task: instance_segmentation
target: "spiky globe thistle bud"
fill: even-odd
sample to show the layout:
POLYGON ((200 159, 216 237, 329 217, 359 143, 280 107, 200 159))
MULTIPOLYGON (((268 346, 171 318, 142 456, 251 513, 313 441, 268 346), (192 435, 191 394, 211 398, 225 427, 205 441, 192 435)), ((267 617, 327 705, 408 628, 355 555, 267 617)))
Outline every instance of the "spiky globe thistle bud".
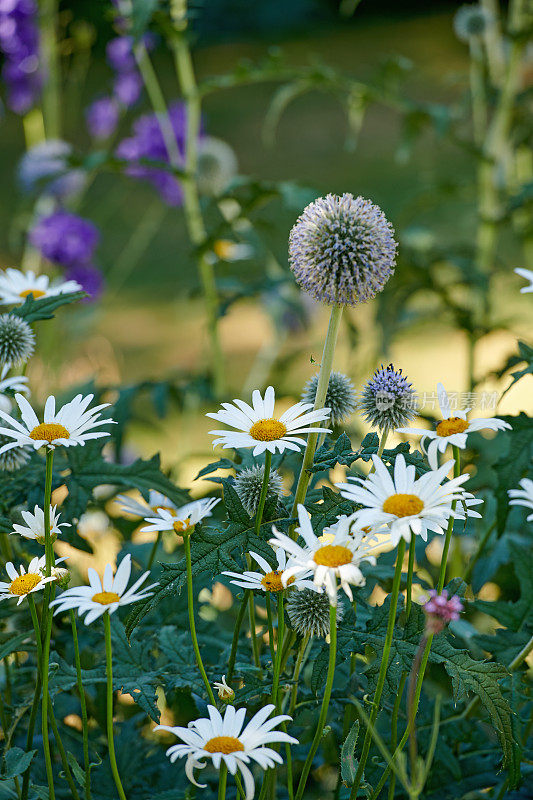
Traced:
MULTIPOLYGON (((236 476, 234 487, 242 504, 250 516, 254 516, 257 510, 264 478, 265 465, 263 464, 241 470, 236 476)), ((283 484, 281 476, 277 470, 270 470, 266 500, 274 498, 278 498, 282 495, 283 484)))
POLYGON ((405 425, 416 416, 416 396, 411 384, 403 374, 401 369, 396 371, 390 363, 387 367, 381 366, 363 388, 360 402, 358 407, 366 421, 373 426, 382 430, 387 429, 392 430, 405 425))
POLYGON ((231 146, 223 140, 209 136, 203 136, 198 142, 197 186, 200 192, 207 195, 216 196, 222 193, 228 186, 237 173, 238 165, 236 154, 231 146))
MULTIPOLYGON (((332 372, 330 376, 324 406, 331 409, 330 416, 331 422, 335 425, 340 425, 352 414, 356 407, 356 391, 351 381, 347 376, 340 372, 332 372)), ((301 398, 303 402, 314 404, 315 400, 319 377, 318 373, 307 381, 304 387, 301 398)))
POLYGON ((24 320, 13 314, 5 313, 0 316, 0 363, 17 366, 26 362, 33 353, 35 345, 35 336, 28 323, 24 320))
POLYGON ((456 35, 460 40, 467 43, 472 39, 482 36, 489 26, 493 24, 494 20, 493 16, 489 10, 476 3, 461 6, 455 14, 453 24, 456 35))
POLYGON ((394 272, 397 243, 394 238, 394 230, 379 207, 364 198, 345 193, 341 196, 330 194, 315 201, 306 207, 292 229, 289 238, 289 261, 298 284, 318 301, 324 303, 354 306, 371 300, 381 290, 394 272))
MULTIPOLYGON (((320 593, 310 588, 291 592, 285 607, 292 627, 297 633, 303 636, 308 635, 325 638, 330 634, 330 601, 327 592, 320 593)), ((343 615, 343 607, 340 603, 337 607, 337 623, 341 622, 343 615)))
POLYGON ((429 591, 429 596, 423 608, 426 616, 426 634, 436 634, 442 631, 449 622, 459 619, 460 614, 463 610, 463 605, 459 597, 454 595, 448 599, 448 591, 444 588, 440 594, 435 590, 429 591))
MULTIPOLYGON (((0 454, 0 471, 14 472, 23 467, 30 459, 31 448, 23 447, 14 447, 0 454)), ((13 444, 13 439, 2 434, 0 434, 0 448, 7 444, 13 444)))

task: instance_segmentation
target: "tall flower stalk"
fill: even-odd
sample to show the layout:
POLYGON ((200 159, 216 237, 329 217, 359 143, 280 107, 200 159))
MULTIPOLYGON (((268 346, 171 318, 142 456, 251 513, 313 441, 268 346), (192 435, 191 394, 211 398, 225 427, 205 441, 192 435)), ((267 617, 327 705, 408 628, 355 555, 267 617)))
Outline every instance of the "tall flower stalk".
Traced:
POLYGON ((191 553, 190 538, 193 528, 183 534, 186 563, 188 608, 189 624, 190 632, 197 665, 203 681, 211 704, 215 706, 216 704, 213 692, 203 664, 198 642, 194 617, 194 602, 193 583, 191 553))
POLYGON ((126 800, 126 796, 121 781, 116 760, 113 729, 113 701, 114 697, 113 686, 112 645, 110 615, 107 609, 103 615, 105 638, 106 662, 106 673, 107 689, 106 693, 107 705, 106 719, 107 723, 107 733, 109 757, 113 777, 120 800, 126 800))
POLYGON ((80 699, 82 726, 83 749, 84 757, 85 783, 85 796, 86 800, 91 800, 91 786, 90 769, 87 708, 85 695, 82 678, 81 663, 77 629, 74 610, 70 608, 70 615, 74 648, 74 652, 78 691, 80 699))
MULTIPOLYGON (((51 760, 48 727, 48 690, 49 668, 50 645, 52 621, 52 611, 49 607, 50 602, 54 599, 55 590, 53 584, 45 586, 42 614, 42 618, 44 631, 42 659, 42 725, 43 747, 50 800, 55 798, 53 773, 51 760)), ((46 451, 46 465, 44 503, 45 557, 46 557, 45 576, 50 577, 54 561, 53 549, 50 532, 50 512, 54 450, 50 446, 46 451)))

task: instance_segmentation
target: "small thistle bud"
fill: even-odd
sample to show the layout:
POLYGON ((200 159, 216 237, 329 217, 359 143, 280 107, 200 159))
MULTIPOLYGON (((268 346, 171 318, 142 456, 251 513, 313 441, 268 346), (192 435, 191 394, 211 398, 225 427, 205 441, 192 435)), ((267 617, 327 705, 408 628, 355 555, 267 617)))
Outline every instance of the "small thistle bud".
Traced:
MULTIPOLYGON (((26 447, 15 447, 0 454, 0 471, 14 472, 22 468, 29 461, 30 457, 31 449, 26 447)), ((5 445, 13 443, 13 439, 2 434, 0 434, 0 448, 5 445)))
POLYGON ((228 186, 237 173, 238 167, 237 157, 232 147, 224 141, 214 137, 204 136, 198 142, 197 182, 199 191, 203 194, 214 196, 220 195, 228 186))
MULTIPOLYGON (((263 483, 265 466, 263 464, 241 470, 237 475, 235 479, 234 487, 243 506, 251 517, 255 515, 258 506, 263 483)), ((267 500, 280 497, 282 493, 283 485, 281 476, 277 470, 270 470, 267 492, 267 500)))
POLYGON ((416 399, 412 385, 402 373, 401 369, 396 371, 390 363, 387 367, 381 366, 363 388, 359 409, 367 422, 381 430, 388 429, 392 430, 405 425, 416 416, 416 399))
MULTIPOLYGON (((330 601, 326 592, 320 593, 311 589, 303 589, 299 591, 293 591, 286 603, 286 609, 292 628, 302 636, 308 635, 324 638, 328 637, 330 632, 330 601)), ((340 603, 337 607, 337 622, 341 622, 343 615, 343 608, 340 603)))
POLYGON ((213 686, 217 691, 219 699, 226 703, 232 703, 235 697, 235 693, 233 689, 226 683, 226 676, 223 674, 221 682, 214 682, 213 686))
POLYGON ((462 41, 468 43, 471 39, 482 36, 487 29, 493 24, 494 20, 492 15, 489 10, 476 3, 461 6, 455 14, 453 23, 456 36, 462 41))
POLYGON ((460 614, 463 610, 463 605, 457 594, 448 599, 448 593, 445 588, 440 595, 436 590, 429 591, 429 598, 425 603, 423 608, 426 615, 426 635, 439 634, 450 621, 459 619, 460 614))
POLYGON ((13 314, 8 313, 0 315, 0 363, 16 366, 20 365, 26 362, 33 353, 35 344, 35 335, 26 321, 13 314))
MULTIPOLYGON (((330 420, 335 425, 340 425, 353 413, 356 407, 356 392, 352 383, 348 377, 340 372, 332 372, 330 376, 324 406, 330 408, 330 420)), ((304 387, 301 398, 303 402, 314 404, 318 383, 319 375, 318 373, 308 380, 304 387)))
POLYGON ((362 197, 347 193, 340 196, 330 194, 315 201, 306 207, 291 230, 289 241, 289 261, 298 284, 318 301, 324 303, 354 306, 369 301, 379 293, 394 272, 397 243, 394 238, 394 230, 379 207, 362 197))
POLYGON ((71 578, 69 570, 65 568, 59 567, 51 567, 51 575, 54 579, 58 586, 62 589, 68 588, 71 578))

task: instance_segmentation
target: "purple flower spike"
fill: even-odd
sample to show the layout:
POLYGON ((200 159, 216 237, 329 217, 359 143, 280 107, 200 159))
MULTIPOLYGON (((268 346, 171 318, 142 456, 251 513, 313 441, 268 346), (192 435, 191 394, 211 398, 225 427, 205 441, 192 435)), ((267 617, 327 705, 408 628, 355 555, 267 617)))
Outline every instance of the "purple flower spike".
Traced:
POLYGON ((25 114, 36 102, 42 87, 42 77, 39 60, 39 35, 37 21, 37 7, 33 0, 0 0, 0 51, 5 57, 2 75, 8 89, 8 105, 15 113, 25 114))
POLYGON ((90 263, 99 239, 99 231, 93 223, 77 215, 60 210, 38 220, 36 224, 30 231, 30 241, 42 254, 46 258, 65 267, 73 267, 90 263))
POLYGON ((106 53, 107 61, 113 69, 119 72, 130 71, 135 68, 136 64, 133 52, 133 38, 130 36, 120 36, 109 41, 106 47, 106 53))
POLYGON ((427 618, 426 623, 426 628, 429 633, 439 633, 449 622, 459 619, 460 615, 464 608, 460 599, 456 594, 448 599, 448 593, 445 588, 440 595, 436 590, 429 591, 429 597, 423 608, 427 618))
POLYGON ((133 70, 128 72, 122 72, 117 75, 113 83, 113 87, 114 95, 122 105, 128 108, 134 105, 138 100, 142 90, 143 82, 140 75, 137 71, 133 70))
POLYGON ((117 103, 112 97, 104 97, 95 101, 87 108, 85 113, 88 130, 92 138, 100 140, 108 139, 115 131, 119 120, 119 108, 117 103))

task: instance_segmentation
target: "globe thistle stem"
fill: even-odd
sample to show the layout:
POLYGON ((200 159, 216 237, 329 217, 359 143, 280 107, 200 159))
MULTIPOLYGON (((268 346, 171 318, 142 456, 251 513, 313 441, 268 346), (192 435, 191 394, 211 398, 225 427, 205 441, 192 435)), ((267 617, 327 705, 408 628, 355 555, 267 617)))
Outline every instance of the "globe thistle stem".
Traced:
POLYGON ((111 768, 115 784, 120 800, 126 800, 126 796, 121 781, 116 760, 113 730, 113 699, 114 695, 113 690, 112 653, 112 646, 110 616, 107 610, 103 616, 105 635, 106 663, 107 691, 107 733, 109 756, 111 768))
MULTIPOLYGON (((389 428, 384 428, 381 433, 378 446, 377 455, 380 459, 384 451, 386 443, 389 433, 389 428)), ((375 465, 373 462, 369 472, 369 474, 375 471, 375 465)))
POLYGON ((243 595, 234 629, 229 661, 228 660, 227 681, 230 685, 233 675, 240 632, 248 604, 248 597, 251 592, 250 590, 246 590, 243 595))
MULTIPOLYGON (((190 540, 190 532, 183 536, 186 562, 188 610, 189 626, 193 647, 198 667, 205 686, 211 705, 216 706, 214 695, 203 664, 197 638, 194 616, 194 602, 193 583, 190 540)), ((228 680, 232 677, 228 673, 228 680)))
POLYGON ((406 589, 406 620, 408 620, 410 615, 412 604, 412 588, 414 567, 415 555, 415 535, 411 533, 411 539, 409 547, 408 567, 406 589))
POLYGON ((401 580, 402 566, 405 549, 405 540, 401 539, 398 546, 395 572, 393 582, 387 627, 381 663, 368 726, 366 731, 360 760, 350 795, 350 800, 356 800, 362 777, 368 757, 372 738, 372 730, 375 724, 379 709, 379 704, 385 683, 394 629, 401 580))
POLYGON ((282 645, 284 637, 284 601, 283 592, 279 592, 277 598, 277 625, 277 639, 275 659, 271 700, 278 711, 278 703, 279 685, 281 666, 282 645))
POLYGON ((268 491, 272 458, 272 453, 266 449, 265 454, 264 473, 263 482, 260 495, 256 513, 254 529, 255 534, 259 536, 262 520, 263 513, 268 491))
MULTIPOLYGON (((333 305, 331 310, 327 333, 324 346, 314 406, 315 411, 324 407, 330 376, 332 370, 334 354, 344 306, 333 305)), ((309 470, 312 464, 319 434, 311 432, 308 436, 292 509, 292 516, 296 516, 298 504, 304 503, 311 474, 309 470)), ((294 535, 294 525, 291 533, 294 535)))
POLYGON ((287 713, 292 717, 296 706, 298 690, 298 685, 301 669, 308 655, 308 647, 311 637, 308 632, 302 639, 297 655, 292 679, 293 683, 291 691, 289 709, 287 713))
POLYGON ((297 791, 295 795, 295 800, 302 800, 305 791, 307 780, 312 764, 315 755, 323 735, 323 731, 326 720, 333 683, 335 671, 337 640, 336 606, 330 606, 330 637, 328 670, 325 688, 319 717, 315 734, 302 771, 297 791))

